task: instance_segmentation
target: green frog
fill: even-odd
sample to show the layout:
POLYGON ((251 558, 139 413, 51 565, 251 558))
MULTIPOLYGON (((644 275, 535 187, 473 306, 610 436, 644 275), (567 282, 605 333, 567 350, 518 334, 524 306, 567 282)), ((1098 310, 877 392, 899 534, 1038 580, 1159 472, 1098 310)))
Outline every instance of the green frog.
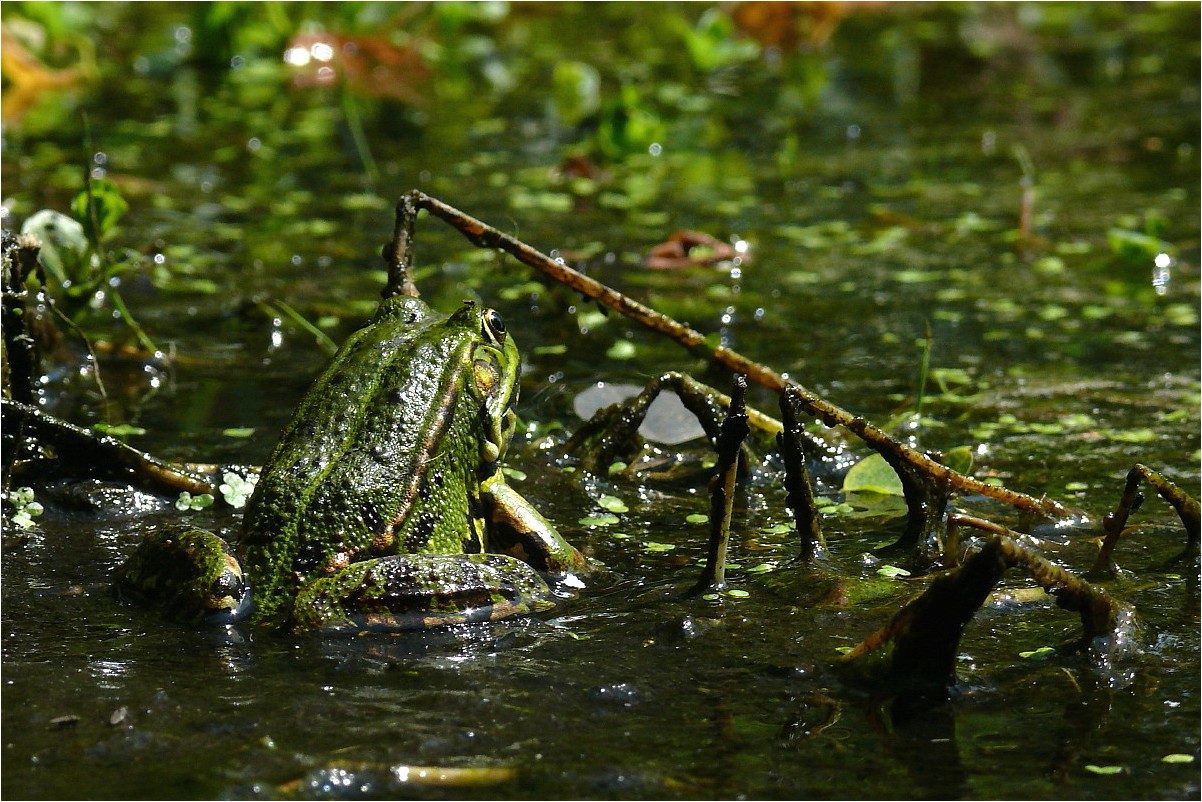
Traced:
POLYGON ((349 338, 299 404, 267 462, 247 507, 237 557, 223 539, 198 529, 149 534, 119 572, 118 589, 123 597, 147 602, 179 620, 233 621, 249 615, 251 621, 301 631, 401 630, 499 618, 548 608, 552 594, 543 573, 573 583, 589 563, 534 507, 507 484, 499 466, 514 431, 520 355, 498 312, 469 302, 449 316, 436 313, 417 297, 399 295, 384 299, 372 320, 349 338))

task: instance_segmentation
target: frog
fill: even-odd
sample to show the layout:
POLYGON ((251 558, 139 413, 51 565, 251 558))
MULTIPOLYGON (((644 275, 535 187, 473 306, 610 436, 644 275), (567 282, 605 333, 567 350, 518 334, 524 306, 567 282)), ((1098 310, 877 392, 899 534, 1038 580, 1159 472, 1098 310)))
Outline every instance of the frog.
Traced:
POLYGON ((436 312, 417 296, 400 294, 385 298, 369 322, 349 337, 299 402, 270 455, 247 504, 237 549, 213 533, 193 528, 169 528, 148 534, 118 571, 119 596, 150 605, 176 620, 230 624, 243 621, 301 632, 399 631, 506 618, 553 607, 552 585, 578 587, 592 564, 534 506, 509 485, 500 465, 515 431, 521 357, 498 311, 469 300, 449 315, 436 312))

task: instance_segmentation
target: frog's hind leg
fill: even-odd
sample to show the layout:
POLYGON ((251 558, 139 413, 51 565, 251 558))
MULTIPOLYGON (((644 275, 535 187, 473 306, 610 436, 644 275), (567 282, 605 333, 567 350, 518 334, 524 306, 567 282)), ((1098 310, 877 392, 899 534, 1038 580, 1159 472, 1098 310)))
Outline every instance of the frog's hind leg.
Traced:
POLYGON ((427 555, 395 555, 357 562, 335 573, 312 582, 300 591, 294 605, 293 628, 297 631, 318 631, 333 633, 418 630, 453 624, 496 620, 551 608, 550 591, 545 581, 530 566, 506 554, 427 555))
POLYGON ((153 608, 171 620, 191 624, 229 624, 244 618, 252 607, 251 591, 238 562, 226 541, 211 532, 188 527, 173 527, 148 533, 134 552, 117 570, 116 591, 122 599, 153 608))

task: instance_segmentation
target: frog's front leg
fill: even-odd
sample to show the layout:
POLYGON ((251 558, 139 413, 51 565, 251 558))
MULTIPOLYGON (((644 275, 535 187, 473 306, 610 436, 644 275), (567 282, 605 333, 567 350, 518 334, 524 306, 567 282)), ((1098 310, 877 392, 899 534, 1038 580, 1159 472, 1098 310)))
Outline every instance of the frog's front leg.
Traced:
POLYGON ((590 561, 561 536, 553 525, 542 516, 534 506, 509 485, 498 467, 493 474, 480 483, 480 499, 485 508, 488 532, 488 548, 517 558, 540 571, 554 575, 585 571, 590 567, 590 561))
POLYGON ((292 628, 298 632, 353 633, 363 631, 394 631, 426 629, 445 625, 496 620, 551 608, 548 584, 528 564, 505 554, 421 554, 417 555, 393 555, 354 563, 328 576, 321 577, 302 588, 294 602, 292 628))

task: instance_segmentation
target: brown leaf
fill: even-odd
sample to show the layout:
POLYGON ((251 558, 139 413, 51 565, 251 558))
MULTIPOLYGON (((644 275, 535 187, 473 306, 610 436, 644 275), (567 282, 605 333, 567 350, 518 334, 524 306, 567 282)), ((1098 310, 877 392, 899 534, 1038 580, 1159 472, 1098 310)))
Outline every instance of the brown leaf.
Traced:
POLYGON ((416 46, 412 44, 401 46, 395 45, 383 36, 356 36, 325 32, 296 34, 289 42, 284 59, 293 69, 293 84, 298 87, 329 86, 344 80, 354 90, 373 97, 389 98, 413 105, 419 105, 425 102, 419 88, 428 78, 429 72, 416 46))
POLYGON ((680 230, 673 233, 667 241, 653 247, 644 260, 644 266, 653 269, 668 269, 715 264, 735 258, 736 252, 730 244, 703 232, 680 230))
POLYGON ((802 45, 810 49, 822 46, 836 30, 849 5, 841 2, 741 2, 736 5, 731 14, 733 20, 740 30, 765 46, 778 48, 783 51, 792 51, 802 45))

